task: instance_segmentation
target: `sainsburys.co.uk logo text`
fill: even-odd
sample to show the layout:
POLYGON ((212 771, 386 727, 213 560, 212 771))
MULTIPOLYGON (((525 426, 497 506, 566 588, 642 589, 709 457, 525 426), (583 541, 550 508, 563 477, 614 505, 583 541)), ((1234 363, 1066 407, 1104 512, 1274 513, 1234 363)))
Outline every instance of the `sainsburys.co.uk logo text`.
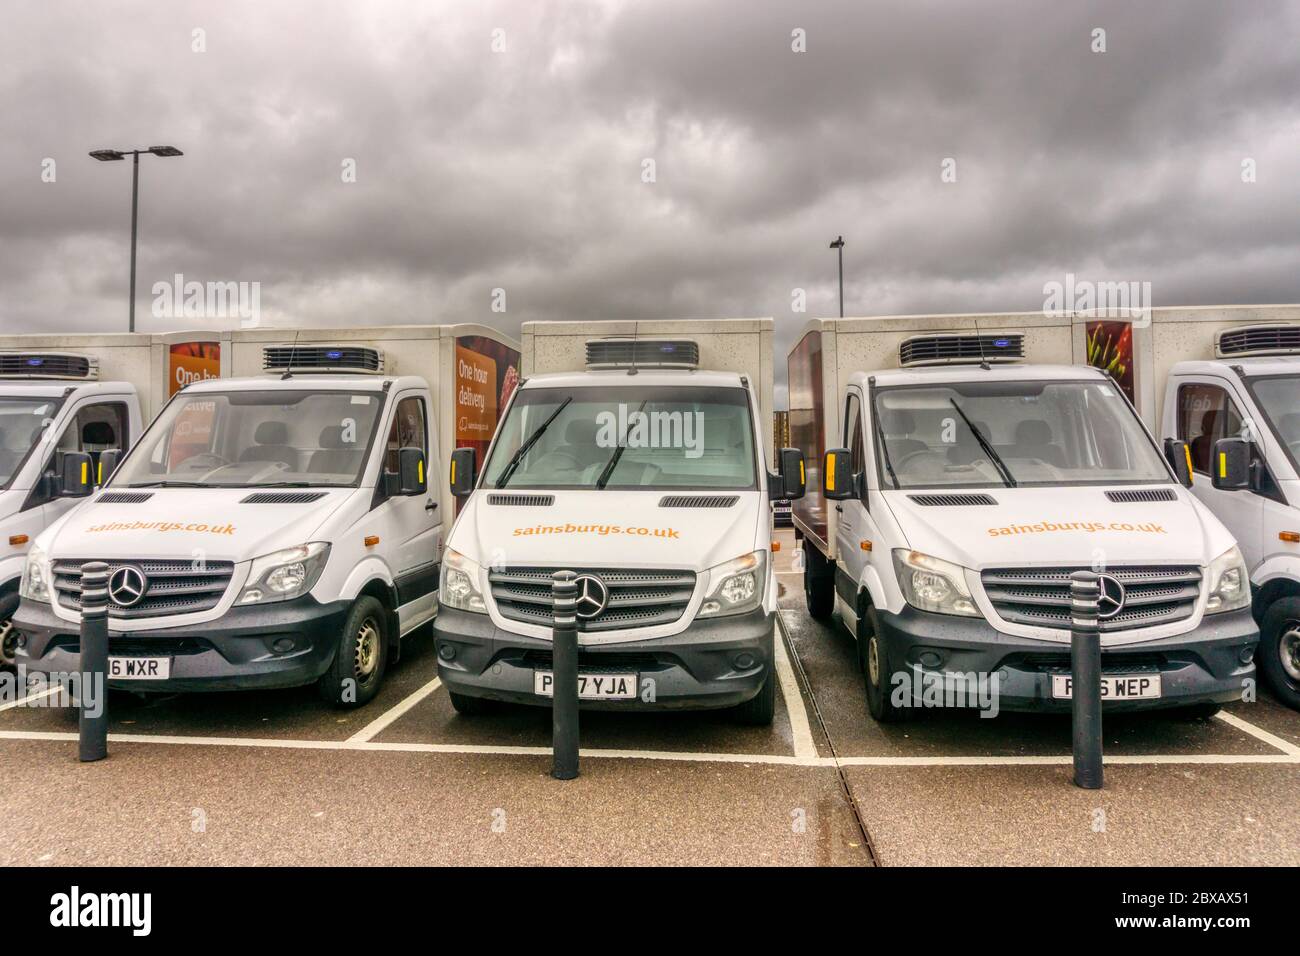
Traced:
POLYGON ((152 897, 150 893, 84 893, 74 884, 68 893, 56 893, 51 898, 50 924, 54 927, 63 928, 87 927, 92 928, 129 927, 135 937, 148 936, 151 931, 152 897))
POLYGON ((615 525, 587 524, 578 525, 567 523, 563 525, 540 525, 513 529, 513 536, 551 535, 560 534, 592 534, 602 536, 616 535, 680 539, 679 530, 670 528, 624 527, 615 525))
POLYGON ((1103 531, 1134 532, 1162 534, 1169 533, 1161 525, 1153 523, 1107 522, 1077 521, 1060 523, 1046 522, 1038 522, 1031 524, 1019 524, 1003 527, 988 528, 987 533, 991 536, 995 536, 1060 532, 1081 531, 1089 533, 1103 531))
POLYGON ((236 532, 233 524, 217 524, 155 521, 151 522, 141 521, 132 522, 112 522, 91 526, 85 529, 88 532, 123 531, 144 531, 151 530, 165 532, 180 531, 232 535, 236 532))

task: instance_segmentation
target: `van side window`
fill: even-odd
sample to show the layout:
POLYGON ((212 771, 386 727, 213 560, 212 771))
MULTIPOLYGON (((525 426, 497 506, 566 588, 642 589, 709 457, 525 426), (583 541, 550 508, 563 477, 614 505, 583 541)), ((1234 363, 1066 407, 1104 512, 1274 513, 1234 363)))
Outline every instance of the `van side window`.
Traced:
POLYGON ((1242 417, 1225 390, 1219 386, 1203 383, 1188 383, 1178 386, 1176 428, 1178 439, 1188 442, 1194 472, 1209 475, 1214 445, 1221 438, 1239 436, 1242 425, 1242 417))
MULTIPOLYGON (((865 474, 866 467, 862 425, 861 420, 861 403, 856 395, 850 394, 847 406, 845 444, 850 450, 851 471, 855 474, 865 474)), ((866 503, 866 483, 864 480, 862 491, 862 501, 866 503)))
POLYGON ((97 468, 100 453, 113 448, 125 451, 129 443, 127 434, 128 416, 126 404, 118 402, 86 404, 79 408, 60 436, 56 447, 54 459, 49 466, 57 474, 61 472, 63 455, 72 452, 86 452, 91 456, 92 469, 97 468))
POLYGON ((428 456, 427 432, 425 424, 424 400, 416 395, 401 400, 398 404, 386 443, 385 458, 385 470, 395 474, 399 469, 398 452, 403 447, 417 447, 428 456))

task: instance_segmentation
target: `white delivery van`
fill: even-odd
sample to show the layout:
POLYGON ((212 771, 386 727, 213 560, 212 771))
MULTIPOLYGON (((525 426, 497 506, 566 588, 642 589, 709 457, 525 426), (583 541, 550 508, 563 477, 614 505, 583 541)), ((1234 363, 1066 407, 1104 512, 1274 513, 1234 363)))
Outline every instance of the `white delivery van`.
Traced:
POLYGON ((1113 379, 1099 370, 1066 364, 1022 364, 1024 359, 1070 361, 1071 320, 1027 315, 1016 328, 992 325, 975 317, 814 320, 789 356, 791 441, 810 459, 809 495, 795 506, 796 533, 803 540, 805 593, 813 617, 838 616, 857 640, 870 713, 880 721, 900 719, 916 706, 974 705, 970 690, 992 686, 999 710, 1065 710, 1069 708, 1069 578, 1076 569, 1101 572, 1103 696, 1107 710, 1188 706, 1205 713, 1244 694, 1258 637, 1243 558, 1228 530, 1187 489, 1186 452, 1178 445, 1166 459, 1113 379))
POLYGON ((98 360, 78 353, 16 351, 0 353, 0 542, 5 547, 0 560, 0 666, 13 667, 19 638, 11 619, 19 603, 19 586, 25 559, 34 539, 95 489, 103 465, 110 474, 117 459, 143 431, 138 393, 130 383, 100 381, 98 360))
MULTIPOLYGON (((425 374, 397 374, 403 362, 353 336, 341 344, 315 344, 291 334, 284 342, 261 346, 264 375, 194 382, 176 393, 98 495, 42 533, 29 553, 14 623, 19 635, 16 661, 35 672, 71 671, 77 668, 81 566, 96 559, 109 563, 110 685, 144 691, 202 691, 316 684, 326 701, 359 706, 372 698, 401 648, 400 639, 434 617, 444 517, 450 508, 428 484, 428 470, 439 469, 438 403, 462 401, 461 383, 435 363, 418 369, 425 374)), ((426 327, 419 335, 440 339, 439 327, 426 327)))
MULTIPOLYGON (((501 701, 546 706, 551 696, 551 578, 563 568, 579 574, 578 627, 581 707, 616 710, 731 709, 742 722, 771 723, 776 692, 773 665, 776 599, 769 501, 802 495, 802 459, 793 449, 783 452, 781 475, 769 475, 763 446, 771 431, 754 384, 771 371, 739 363, 760 360, 770 342, 770 319, 738 332, 724 322, 690 325, 696 336, 664 337, 673 325, 655 322, 654 338, 639 334, 579 340, 585 370, 526 375, 505 413, 481 468, 469 449, 454 452, 450 483, 467 500, 448 541, 435 631, 440 674, 459 713, 479 714, 501 701)), ((524 357, 556 354, 545 323, 525 324, 524 357)))
POLYGON ((1184 356, 1189 342, 1199 342, 1203 358, 1180 360, 1170 367, 1165 380, 1161 434, 1186 445, 1195 480, 1190 492, 1208 507, 1236 537, 1248 567, 1262 641, 1255 661, 1275 693, 1290 706, 1300 708, 1300 460, 1300 321, 1268 323, 1201 323, 1177 337, 1184 356))

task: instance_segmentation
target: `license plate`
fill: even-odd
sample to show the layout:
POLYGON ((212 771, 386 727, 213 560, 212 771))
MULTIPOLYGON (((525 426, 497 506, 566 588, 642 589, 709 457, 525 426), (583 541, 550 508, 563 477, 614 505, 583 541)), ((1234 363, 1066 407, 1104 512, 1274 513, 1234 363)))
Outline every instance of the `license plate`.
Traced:
MULTIPOLYGON (((581 673, 578 678, 579 690, 579 698, 586 700, 610 700, 635 699, 637 695, 637 675, 633 673, 617 673, 613 674, 581 673)), ((534 671, 534 694, 550 697, 554 695, 554 683, 553 672, 545 671, 534 671)))
POLYGON ((109 657, 108 662, 107 676, 111 679, 122 680, 165 680, 169 678, 171 659, 167 657, 109 657))
MULTIPOLYGON (((1161 697, 1161 675, 1157 673, 1126 675, 1102 675, 1101 680, 1101 696, 1103 700, 1156 699, 1161 697)), ((1052 697, 1058 699, 1072 699, 1072 676, 1068 674, 1053 674, 1052 679, 1052 697)))

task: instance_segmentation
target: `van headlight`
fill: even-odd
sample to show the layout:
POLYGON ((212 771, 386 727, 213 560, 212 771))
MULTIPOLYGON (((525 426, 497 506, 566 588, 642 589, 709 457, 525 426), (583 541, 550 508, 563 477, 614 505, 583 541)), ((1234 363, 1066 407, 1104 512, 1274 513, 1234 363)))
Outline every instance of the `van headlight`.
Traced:
POLYGON ((486 613, 486 605, 478 583, 481 577, 481 566, 455 550, 449 549, 444 554, 441 571, 439 589, 439 603, 444 607, 479 613, 486 613))
POLYGON ((1239 548, 1235 545, 1211 562, 1207 570, 1208 596, 1205 613, 1218 613, 1248 607, 1251 601, 1249 573, 1239 548))
POLYGON ((706 596, 696 617, 713 617, 742 613, 753 610, 762 604, 766 582, 766 551, 759 550, 708 569, 706 596))
POLYGON ((44 603, 51 603, 52 576, 49 558, 43 550, 34 544, 28 551, 21 578, 19 592, 21 598, 44 603))
POLYGON ((959 565, 918 552, 895 548, 893 556, 900 587, 908 603, 919 610, 937 613, 965 616, 981 616, 965 580, 965 569, 959 565))
POLYGON ((244 589, 237 603, 241 605, 277 602, 298 597, 310 591, 320 577, 328 557, 330 545, 324 542, 313 542, 274 552, 253 560, 244 589))

